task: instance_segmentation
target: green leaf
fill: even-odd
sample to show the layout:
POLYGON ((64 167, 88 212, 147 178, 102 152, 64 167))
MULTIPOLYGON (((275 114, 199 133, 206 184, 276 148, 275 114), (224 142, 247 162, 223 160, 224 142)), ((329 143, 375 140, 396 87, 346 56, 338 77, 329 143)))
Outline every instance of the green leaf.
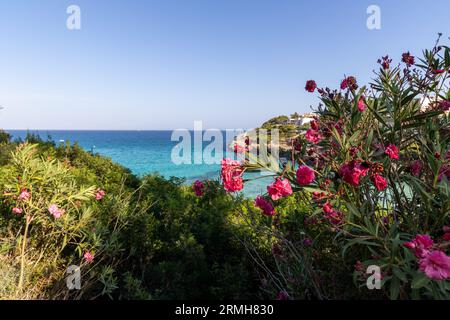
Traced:
POLYGON ((424 273, 418 272, 417 272, 412 281, 411 286, 412 289, 419 289, 427 285, 430 281, 430 279, 428 279, 424 273))
POLYGON ((396 266, 393 266, 393 274, 403 282, 405 283, 408 282, 406 275, 401 269, 396 266))
POLYGON ((397 300, 398 296, 399 296, 400 288, 400 283, 398 279, 397 278, 393 278, 391 282, 390 289, 390 299, 393 300, 397 300))

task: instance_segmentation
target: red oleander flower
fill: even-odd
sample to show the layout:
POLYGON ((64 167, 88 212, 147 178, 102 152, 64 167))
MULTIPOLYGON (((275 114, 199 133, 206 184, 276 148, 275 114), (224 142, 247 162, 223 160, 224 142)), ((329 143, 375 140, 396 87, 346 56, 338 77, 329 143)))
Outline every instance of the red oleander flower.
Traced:
POLYGON ((334 210, 334 209, 330 204, 328 201, 323 205, 322 209, 324 213, 324 216, 327 221, 333 225, 338 225, 342 224, 343 220, 343 215, 341 212, 334 210))
POLYGON ((192 187, 193 187, 194 192, 197 197, 201 197, 204 193, 203 190, 205 186, 204 185, 200 180, 196 180, 193 185, 192 187))
POLYGON ((355 77, 351 76, 350 76, 342 80, 340 87, 343 90, 348 88, 351 90, 356 90, 358 87, 357 82, 355 77))
POLYGON ((444 280, 450 277, 450 258, 444 252, 437 250, 428 252, 420 259, 419 263, 419 267, 421 271, 425 273, 428 278, 436 280, 444 280))
POLYGON ((333 210, 329 213, 326 213, 325 215, 325 219, 330 223, 335 226, 338 226, 342 224, 343 222, 343 213, 335 210, 333 210))
POLYGON ((445 101, 441 101, 439 105, 439 109, 443 111, 447 111, 450 110, 450 101, 443 100, 445 101))
POLYGON ((285 197, 291 195, 293 191, 292 190, 290 182, 286 179, 277 178, 272 184, 267 187, 267 190, 273 201, 274 200, 275 201, 283 197, 285 197))
POLYGON ((322 208, 324 212, 324 213, 329 214, 333 212, 334 210, 330 204, 328 203, 330 202, 326 202, 323 206, 322 208))
POLYGON ((390 63, 392 62, 392 58, 391 60, 387 54, 386 56, 385 56, 380 59, 378 59, 378 63, 382 66, 383 70, 384 68, 385 70, 390 68, 390 63))
POLYGON ((399 159, 399 151, 396 145, 391 144, 386 148, 385 153, 386 154, 392 159, 399 159))
POLYGON ((305 165, 303 165, 299 167, 296 173, 296 176, 298 184, 303 186, 308 185, 314 181, 315 177, 315 175, 314 170, 305 165))
POLYGON ((415 60, 414 56, 410 55, 410 53, 408 52, 402 54, 402 61, 409 67, 415 64, 415 60))
POLYGON ((305 135, 306 140, 312 143, 317 143, 322 140, 322 136, 319 131, 312 129, 308 129, 305 135))
POLYGON ((353 186, 358 186, 360 181, 359 180, 361 176, 364 177, 367 173, 369 169, 357 162, 353 160, 348 163, 343 165, 340 170, 340 174, 345 182, 353 186))
POLYGON ((268 216, 274 216, 276 213, 271 203, 262 197, 260 196, 258 196, 255 200, 254 205, 262 210, 263 214, 267 215, 268 216))
POLYGON ((387 187, 387 183, 386 179, 381 176, 381 175, 377 173, 378 174, 374 174, 371 176, 371 180, 377 189, 378 191, 382 191, 386 189, 387 187))
POLYGON ((243 172, 241 164, 239 161, 233 160, 227 158, 223 159, 221 164, 222 166, 221 173, 221 177, 223 182, 224 188, 227 192, 234 192, 239 191, 243 189, 243 181, 242 176, 243 172))
POLYGON ((411 174, 417 177, 419 177, 421 173, 422 167, 423 166, 421 161, 419 160, 415 160, 410 166, 410 170, 411 174))
POLYGON ((309 80, 306 82, 305 89, 305 90, 312 93, 313 92, 314 92, 317 86, 315 81, 313 80, 309 80))
POLYGON ((310 123, 311 129, 313 130, 317 130, 315 131, 319 130, 319 126, 317 121, 316 120, 312 120, 310 123))
POLYGON ((443 69, 434 69, 431 71, 435 74, 441 74, 445 72, 445 70, 443 69))

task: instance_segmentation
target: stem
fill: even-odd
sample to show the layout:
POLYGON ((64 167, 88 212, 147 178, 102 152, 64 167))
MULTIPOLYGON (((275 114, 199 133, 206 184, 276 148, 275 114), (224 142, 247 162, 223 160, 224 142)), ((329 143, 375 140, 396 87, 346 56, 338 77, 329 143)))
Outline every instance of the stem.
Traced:
POLYGON ((21 258, 20 275, 18 287, 18 291, 22 291, 23 283, 24 279, 25 259, 25 253, 27 238, 28 231, 31 219, 30 220, 28 216, 26 219, 26 222, 24 234, 22 241, 21 252, 21 258))

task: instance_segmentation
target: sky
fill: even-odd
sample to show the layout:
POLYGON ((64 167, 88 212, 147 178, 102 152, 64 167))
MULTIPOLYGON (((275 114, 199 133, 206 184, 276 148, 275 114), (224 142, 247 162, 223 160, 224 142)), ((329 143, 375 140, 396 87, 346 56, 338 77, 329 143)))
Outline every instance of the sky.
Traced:
POLYGON ((361 85, 370 82, 379 57, 388 53, 397 63, 406 50, 419 57, 422 49, 432 47, 438 32, 442 32, 447 43, 450 30, 450 0, 423 1, 359 0, 325 1, 277 0, 72 0, 0 1, 0 106, 0 127, 6 129, 158 130, 182 128, 192 129, 195 120, 203 121, 203 128, 253 128, 275 115, 308 112, 320 102, 317 95, 304 91, 305 80, 314 79, 319 86, 337 88, 344 75, 355 75, 361 85), (69 30, 66 25, 68 5, 78 5, 81 11, 81 30, 69 30), (381 14, 381 30, 368 30, 366 23, 369 15, 366 11, 371 4, 379 6, 381 14))

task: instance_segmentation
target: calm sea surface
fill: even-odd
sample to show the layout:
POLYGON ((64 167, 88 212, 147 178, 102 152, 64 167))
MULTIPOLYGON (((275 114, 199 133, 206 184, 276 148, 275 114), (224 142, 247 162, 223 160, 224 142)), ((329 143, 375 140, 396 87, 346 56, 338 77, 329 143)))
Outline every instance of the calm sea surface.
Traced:
MULTIPOLYGON (((219 178, 220 164, 175 164, 171 158, 172 150, 180 141, 171 141, 172 131, 71 131, 49 130, 28 131, 24 130, 7 130, 15 139, 19 138, 24 139, 28 132, 37 134, 44 140, 52 140, 57 144, 69 141, 72 143, 76 142, 85 150, 94 152, 110 158, 114 161, 128 168, 135 174, 139 176, 157 172, 167 178, 173 176, 185 178, 188 185, 197 179, 215 179, 219 178)), ((252 197, 260 193, 265 192, 266 186, 273 179, 269 178, 264 178, 247 183, 244 189, 245 195, 252 197)), ((226 141, 223 141, 224 148, 222 153, 231 152, 226 146, 226 141)), ((191 154, 192 161, 197 156, 192 147, 191 154)), ((203 142, 203 148, 207 146, 211 142, 203 142)), ((193 131, 190 136, 193 142, 193 131)))

